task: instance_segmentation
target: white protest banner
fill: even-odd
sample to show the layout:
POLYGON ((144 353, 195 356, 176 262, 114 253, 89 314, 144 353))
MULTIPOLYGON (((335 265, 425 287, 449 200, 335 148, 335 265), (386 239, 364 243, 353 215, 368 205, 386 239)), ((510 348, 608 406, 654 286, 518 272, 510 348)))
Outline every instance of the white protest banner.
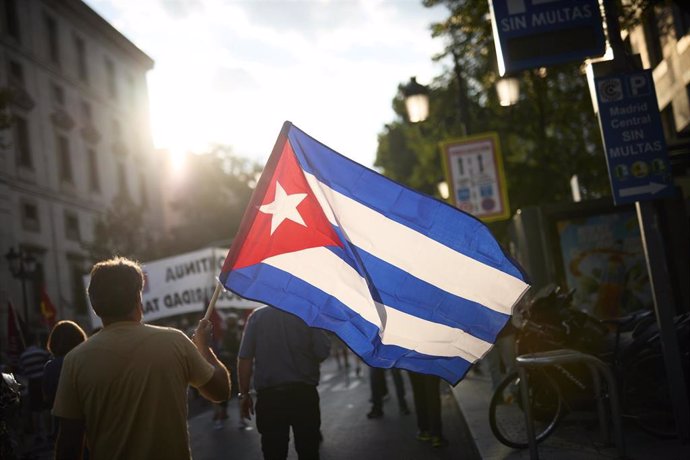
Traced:
MULTIPOLYGON (((144 315, 144 323, 172 316, 193 312, 203 312, 212 296, 216 285, 216 277, 220 270, 227 254, 227 249, 217 248, 206 248, 200 250, 141 264, 146 278, 142 296, 144 315)), ((216 308, 254 309, 262 304, 245 299, 229 291, 223 291, 216 302, 216 308)), ((96 316, 92 308, 89 308, 92 326, 96 327, 101 325, 100 319, 96 316)), ((84 284, 87 288, 90 277, 84 276, 84 284)))

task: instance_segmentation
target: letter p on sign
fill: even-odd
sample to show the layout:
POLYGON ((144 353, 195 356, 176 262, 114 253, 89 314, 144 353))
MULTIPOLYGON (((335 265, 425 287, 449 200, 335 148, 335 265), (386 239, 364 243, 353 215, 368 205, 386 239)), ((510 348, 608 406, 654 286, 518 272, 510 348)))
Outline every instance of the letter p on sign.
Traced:
POLYGON ((631 76, 629 81, 630 87, 631 96, 635 97, 638 96, 644 96, 650 94, 650 86, 647 77, 643 74, 631 76))

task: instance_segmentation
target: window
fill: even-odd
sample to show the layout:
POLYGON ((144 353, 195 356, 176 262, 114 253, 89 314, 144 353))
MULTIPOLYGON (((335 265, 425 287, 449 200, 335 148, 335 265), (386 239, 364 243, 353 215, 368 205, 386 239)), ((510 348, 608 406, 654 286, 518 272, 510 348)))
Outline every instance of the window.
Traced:
POLYGON ((38 207, 33 203, 25 202, 21 204, 21 212, 22 226, 24 230, 37 232, 40 231, 40 222, 39 218, 38 207))
POLYGON ((127 76, 127 77, 130 105, 133 110, 136 106, 137 98, 135 81, 131 74, 127 76))
POLYGON ((654 8, 659 39, 662 52, 668 43, 676 40, 676 32, 674 26, 673 8, 666 6, 654 8))
POLYGON ((86 54, 85 44, 84 40, 80 37, 74 36, 74 44, 77 57, 77 74, 79 79, 84 83, 88 83, 89 78, 86 54))
POLYGON ((124 164, 120 163, 118 166, 118 175, 119 191, 122 196, 129 196, 129 189, 127 183, 126 170, 124 164))
POLYGON ((72 241, 81 241, 80 234, 79 223, 77 215, 74 213, 69 211, 65 211, 64 218, 64 229, 66 238, 72 241))
POLYGON ((53 17, 45 13, 44 18, 44 22, 46 37, 46 42, 48 53, 48 57, 51 63, 59 67, 60 65, 60 54, 57 23, 53 17))
POLYGON ((52 84, 52 92, 53 102, 54 106, 60 108, 64 108, 65 104, 65 98, 64 89, 60 86, 56 84, 52 84))
POLYGON ((80 314, 86 314, 88 310, 86 298, 86 290, 84 289, 83 276, 89 274, 82 269, 81 260, 71 259, 69 263, 71 278, 71 282, 73 302, 75 309, 75 313, 80 314))
POLYGON ((58 164, 60 181, 73 184, 73 178, 69 142, 66 136, 62 135, 57 135, 57 142, 58 164))
POLYGON ((7 34, 11 37, 18 41, 21 39, 20 34, 20 27, 18 14, 17 9, 16 0, 5 0, 5 22, 7 34))
POLYGON ((25 81, 23 68, 21 64, 17 61, 11 60, 9 63, 9 80, 11 85, 15 87, 21 88, 25 88, 25 81))
POLYGON ((25 118, 16 115, 14 116, 16 153, 16 162, 17 166, 30 169, 33 169, 33 164, 30 143, 30 138, 28 124, 25 118))
POLYGON ((661 61, 663 59, 660 41, 658 24, 656 20, 656 15, 653 10, 650 12, 646 13, 643 19, 643 26, 644 34, 650 65, 653 68, 657 66, 661 61))
POLYGON ((682 8, 677 5, 673 5, 672 7, 673 9, 675 30, 676 36, 679 38, 684 36, 690 33, 690 10, 686 7, 687 8, 682 8))
POLYGON ((663 126, 664 135, 667 140, 672 140, 677 138, 677 129, 674 116, 672 103, 669 103, 661 112, 662 128, 663 126))
POLYGON ((107 87, 108 93, 111 98, 116 99, 117 97, 117 90, 115 78, 115 70, 113 62, 108 58, 106 58, 105 62, 107 83, 107 87))
POLYGON ((93 149, 87 149, 87 162, 88 172, 89 186, 89 190, 95 192, 100 192, 100 181, 98 171, 98 160, 96 151, 93 149))
POLYGON ((82 124, 85 126, 91 126, 93 123, 93 117, 92 108, 89 102, 85 101, 81 101, 81 108, 82 124))
POLYGON ((122 141, 122 128, 120 123, 118 119, 113 119, 112 123, 113 135, 115 141, 122 141))
POLYGON ((145 174, 141 173, 140 176, 140 187, 141 203, 142 207, 147 208, 148 208, 149 203, 148 202, 147 183, 146 179, 145 174))

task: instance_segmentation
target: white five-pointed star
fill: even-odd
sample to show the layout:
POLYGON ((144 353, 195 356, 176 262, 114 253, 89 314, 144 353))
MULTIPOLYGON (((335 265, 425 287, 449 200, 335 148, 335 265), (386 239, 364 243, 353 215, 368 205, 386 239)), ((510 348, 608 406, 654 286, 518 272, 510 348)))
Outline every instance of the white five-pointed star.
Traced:
POLYGON ((272 215, 271 222, 271 236, 281 223, 286 219, 293 221, 306 227, 306 225, 297 209, 297 207, 307 195, 306 193, 299 193, 288 195, 284 190, 280 183, 276 181, 276 190, 273 202, 260 206, 259 210, 264 213, 272 215))

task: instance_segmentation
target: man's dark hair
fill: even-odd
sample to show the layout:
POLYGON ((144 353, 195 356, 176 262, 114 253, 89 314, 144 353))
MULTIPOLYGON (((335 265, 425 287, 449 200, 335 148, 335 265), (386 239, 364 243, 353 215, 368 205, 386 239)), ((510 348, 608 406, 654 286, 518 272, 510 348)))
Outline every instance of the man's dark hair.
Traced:
POLYGON ((75 347, 86 340, 87 337, 83 329, 75 322, 67 320, 62 320, 57 323, 50 332, 47 345, 48 350, 56 357, 64 356, 75 347))
POLYGON ((144 278, 140 265, 136 262, 123 257, 113 257, 115 258, 99 262, 92 268, 88 292, 89 298, 92 306, 97 315, 102 318, 119 318, 127 316, 137 306, 143 286, 144 278))

